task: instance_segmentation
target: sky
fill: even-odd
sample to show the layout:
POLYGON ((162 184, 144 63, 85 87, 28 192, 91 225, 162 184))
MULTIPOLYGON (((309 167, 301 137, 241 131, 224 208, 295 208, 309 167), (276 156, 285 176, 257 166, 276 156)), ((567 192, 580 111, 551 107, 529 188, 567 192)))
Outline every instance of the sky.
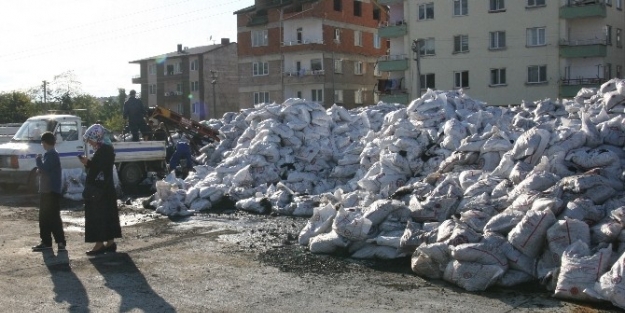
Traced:
POLYGON ((29 0, 25 1, 1 1, 0 6, 2 17, 0 24, 0 69, 0 92, 25 91, 31 88, 43 86, 43 81, 53 81, 55 76, 71 71, 80 84, 81 92, 98 97, 117 96, 117 88, 140 89, 139 85, 131 84, 132 77, 140 74, 140 66, 128 62, 176 51, 178 43, 188 48, 220 43, 221 38, 229 38, 231 42, 236 42, 237 26, 234 11, 253 5, 255 0, 46 0, 29 0))

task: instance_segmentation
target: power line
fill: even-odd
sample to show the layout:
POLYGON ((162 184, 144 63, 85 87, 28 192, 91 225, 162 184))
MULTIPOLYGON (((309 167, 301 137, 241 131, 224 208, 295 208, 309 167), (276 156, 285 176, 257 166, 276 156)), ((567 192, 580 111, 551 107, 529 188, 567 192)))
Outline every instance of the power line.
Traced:
MULTIPOLYGON (((158 27, 140 31, 129 32, 125 29, 109 30, 105 32, 90 34, 89 35, 66 41, 59 42, 52 45, 47 45, 43 48, 38 48, 36 47, 32 49, 16 51, 8 54, 0 55, 0 59, 9 58, 16 60, 47 54, 53 51, 58 51, 85 46, 95 43, 101 43, 104 39, 99 36, 107 35, 111 36, 115 35, 115 37, 110 39, 115 39, 143 33, 188 23, 225 14, 231 12, 222 12, 214 14, 206 15, 198 18, 185 20, 181 22, 164 25, 158 27), (76 42, 80 42, 89 38, 92 42, 71 47, 67 46, 69 43, 76 42), (57 47, 62 46, 64 48, 55 50, 45 49, 46 48, 57 47), (15 55, 19 55, 28 52, 32 52, 35 51, 35 53, 26 54, 21 57, 14 57, 15 55)), ((214 9, 216 7, 227 5, 227 4, 208 7, 198 10, 191 11, 171 16, 160 20, 160 21, 165 20, 172 19, 202 11, 214 9)), ((130 26, 130 27, 134 27, 152 24, 157 22, 150 21, 150 22, 141 23, 130 26)), ((236 0, 232 2, 239 2, 244 0, 236 0)))

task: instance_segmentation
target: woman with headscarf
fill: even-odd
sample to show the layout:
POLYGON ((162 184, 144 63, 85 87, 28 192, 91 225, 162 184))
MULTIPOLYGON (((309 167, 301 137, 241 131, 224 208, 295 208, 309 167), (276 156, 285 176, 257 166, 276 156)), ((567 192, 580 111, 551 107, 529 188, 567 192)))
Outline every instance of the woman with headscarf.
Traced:
POLYGON ((115 156, 114 149, 108 136, 108 130, 99 124, 94 124, 87 129, 82 139, 90 145, 94 152, 93 157, 90 159, 81 155, 80 159, 87 171, 85 184, 85 188, 91 185, 102 191, 103 194, 98 201, 85 199, 85 242, 92 243, 96 244, 91 250, 86 252, 87 255, 97 255, 109 252, 116 252, 117 246, 115 242, 115 238, 121 238, 121 229, 117 206, 117 196, 113 179, 113 172, 115 156))

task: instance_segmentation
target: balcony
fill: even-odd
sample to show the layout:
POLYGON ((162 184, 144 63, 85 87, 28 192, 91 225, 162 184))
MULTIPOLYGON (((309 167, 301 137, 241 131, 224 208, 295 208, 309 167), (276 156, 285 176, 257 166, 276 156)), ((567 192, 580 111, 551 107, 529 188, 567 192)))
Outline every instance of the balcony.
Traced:
POLYGON ((559 14, 560 18, 565 19, 590 18, 588 17, 600 17, 604 18, 607 16, 606 11, 606 7, 603 1, 593 0, 570 0, 568 4, 564 6, 560 7, 559 14))
POLYGON ((268 23, 269 20, 267 15, 255 15, 248 21, 247 25, 248 27, 264 25, 268 23))
POLYGON ((408 58, 406 54, 399 55, 387 55, 382 57, 378 59, 378 65, 380 71, 406 71, 409 67, 408 58))
POLYGON ((318 83, 325 79, 325 70, 321 69, 322 70, 305 70, 303 69, 299 71, 295 70, 283 72, 284 84, 289 85, 307 84, 314 83, 318 83))
POLYGON ((559 53, 561 58, 570 58, 593 57, 605 57, 607 54, 607 49, 606 45, 607 43, 605 39, 589 39, 587 40, 560 40, 560 46, 559 53))
POLYGON ((598 88, 608 80, 601 78, 579 78, 575 79, 563 79, 560 84, 559 91, 559 98, 571 98, 575 97, 581 88, 598 88))
POLYGON ((378 0, 378 4, 381 5, 389 5, 403 2, 405 0, 378 0))
POLYGON ((398 21, 396 22, 387 22, 381 23, 378 29, 378 33, 379 37, 384 38, 390 38, 403 37, 408 33, 408 29, 407 24, 403 21, 398 21))
POLYGON ((142 75, 136 75, 132 77, 132 83, 135 84, 140 84, 144 82, 144 79, 140 76, 142 75))
POLYGON ((381 79, 379 78, 375 88, 375 92, 379 95, 381 101, 388 103, 396 103, 407 104, 409 97, 408 93, 404 85, 404 78, 403 77, 399 78, 381 79))
POLYGON ((284 47, 287 46, 309 45, 310 44, 322 44, 324 43, 323 40, 317 40, 305 39, 303 40, 299 40, 285 41, 280 44, 284 47))

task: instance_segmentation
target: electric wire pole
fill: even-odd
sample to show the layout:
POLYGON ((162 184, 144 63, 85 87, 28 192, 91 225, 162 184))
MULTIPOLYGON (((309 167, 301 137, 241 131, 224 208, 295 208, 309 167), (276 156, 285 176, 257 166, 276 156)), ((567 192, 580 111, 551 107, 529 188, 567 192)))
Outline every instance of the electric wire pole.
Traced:
POLYGON ((216 104, 216 99, 215 86, 217 82, 216 78, 216 71, 212 70, 210 70, 211 74, 211 78, 212 78, 211 82, 212 88, 212 92, 213 112, 213 117, 215 118, 219 118, 217 117, 216 104))

